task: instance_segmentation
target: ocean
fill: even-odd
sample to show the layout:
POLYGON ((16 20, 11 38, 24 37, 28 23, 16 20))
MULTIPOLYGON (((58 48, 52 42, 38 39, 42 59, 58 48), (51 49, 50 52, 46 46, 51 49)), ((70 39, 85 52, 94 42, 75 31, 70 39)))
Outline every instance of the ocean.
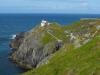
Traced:
POLYGON ((95 14, 0 14, 0 75, 16 75, 24 72, 26 70, 24 70, 20 68, 10 61, 9 62, 8 56, 11 50, 10 50, 9 46, 11 35, 21 32, 27 31, 39 24, 43 19, 48 21, 51 22, 57 22, 62 25, 68 25, 74 22, 78 21, 82 18, 100 18, 100 15, 98 14, 99 15, 95 14))

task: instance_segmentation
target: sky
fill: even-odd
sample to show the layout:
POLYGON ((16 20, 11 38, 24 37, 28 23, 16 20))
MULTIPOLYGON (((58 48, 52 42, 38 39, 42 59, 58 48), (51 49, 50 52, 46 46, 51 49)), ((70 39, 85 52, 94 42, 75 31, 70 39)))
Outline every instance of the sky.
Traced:
POLYGON ((86 13, 95 14, 99 14, 100 12, 100 0, 0 0, 0 13, 86 13))

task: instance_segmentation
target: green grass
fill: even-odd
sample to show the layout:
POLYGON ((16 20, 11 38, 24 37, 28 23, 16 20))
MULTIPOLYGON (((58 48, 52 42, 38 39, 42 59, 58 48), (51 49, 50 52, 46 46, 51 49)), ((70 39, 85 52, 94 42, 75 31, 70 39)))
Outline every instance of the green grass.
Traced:
MULTIPOLYGON (((43 65, 38 68, 31 70, 21 75, 100 75, 100 37, 96 37, 91 40, 91 41, 84 45, 79 48, 75 49, 74 48, 74 47, 71 43, 67 42, 63 44, 65 45, 61 48, 62 49, 53 54, 53 57, 50 59, 48 64, 43 65)), ((71 32, 82 32, 82 30, 87 30, 87 29, 89 22, 93 22, 95 20, 82 20, 84 21, 80 21, 72 24, 68 26, 60 26, 59 24, 55 23, 51 24, 53 25, 48 26, 48 30, 49 29, 53 31, 53 35, 54 35, 58 38, 64 41, 64 43, 67 39, 68 40, 65 33, 63 32, 66 30, 70 31, 71 32)), ((44 38, 43 36, 41 42, 44 44, 46 44, 53 41, 57 41, 54 38, 45 31, 43 30, 45 33, 44 38)), ((90 28, 89 32, 93 32, 93 34, 96 30, 96 28, 94 27, 90 27, 91 29, 90 28)), ((96 24, 95 25, 95 26, 100 24, 100 23, 98 20, 96 24)), ((99 35, 100 35, 100 33, 96 34, 99 35)))
POLYGON ((64 28, 60 25, 55 23, 51 23, 53 24, 47 27, 49 29, 47 29, 45 29, 45 36, 42 38, 41 42, 44 44, 46 44, 52 41, 56 41, 56 39, 46 32, 46 30, 50 29, 48 30, 51 30, 51 33, 56 37, 59 39, 64 41, 66 38, 66 36, 64 32, 64 28))
POLYGON ((67 49, 66 46, 61 49, 61 50, 54 54, 54 55, 47 65, 44 65, 36 69, 34 69, 23 74, 24 75, 100 75, 100 38, 94 38, 93 40, 81 47, 77 49, 70 48, 73 46, 68 46, 70 47, 69 49, 71 50, 65 50, 67 49))

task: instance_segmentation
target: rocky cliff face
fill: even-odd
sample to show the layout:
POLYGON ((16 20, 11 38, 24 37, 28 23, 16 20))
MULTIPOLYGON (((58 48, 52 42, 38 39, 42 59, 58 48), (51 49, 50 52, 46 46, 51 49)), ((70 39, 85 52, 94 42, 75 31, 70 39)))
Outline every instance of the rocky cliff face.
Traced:
POLYGON ((29 69, 34 68, 46 63, 50 57, 51 55, 52 54, 56 52, 58 50, 59 50, 62 44, 62 42, 57 41, 57 40, 47 33, 47 28, 49 28, 49 30, 52 26, 53 25, 46 27, 37 27, 28 32, 23 33, 23 34, 21 33, 16 36, 16 38, 11 41, 10 47, 12 48, 12 52, 10 56, 11 61, 12 60, 19 65, 24 68, 29 69), (42 42, 43 38, 47 37, 45 36, 48 35, 52 38, 54 39, 50 41, 45 43, 42 42))
POLYGON ((61 28, 57 26, 58 27, 51 26, 49 29, 49 30, 48 34, 45 33, 43 36, 41 43, 43 43, 44 46, 42 50, 47 52, 41 52, 44 53, 51 53, 53 50, 55 53, 54 52, 53 56, 49 54, 49 55, 53 57, 48 61, 48 56, 44 58, 40 62, 37 66, 39 68, 36 68, 21 75, 100 75, 100 19, 85 19, 78 22, 72 24, 72 25, 61 27, 61 28), (64 43, 62 48, 58 51, 56 52, 55 51, 59 49, 59 46, 56 46, 54 41, 56 41, 50 38, 52 37, 56 37, 56 39, 60 39, 64 43), (46 65, 40 66, 43 64, 41 63, 46 63, 46 65), (47 35, 50 34, 51 36, 49 36, 47 35), (55 36, 53 36, 54 34, 55 36))
POLYGON ((65 26, 61 26, 58 24, 54 23, 47 26, 42 27, 40 26, 36 27, 31 30, 27 32, 18 34, 15 39, 12 40, 11 43, 10 47, 12 48, 12 52, 10 56, 11 60, 12 60, 22 67, 28 69, 35 68, 48 63, 48 61, 56 51, 60 50, 61 47, 64 47, 65 44, 66 48, 70 49, 70 46, 69 45, 74 48, 78 48, 89 42, 92 38, 96 37, 100 37, 96 35, 100 35, 100 21, 98 20, 81 20, 80 22, 76 23, 73 24, 75 25, 65 26))

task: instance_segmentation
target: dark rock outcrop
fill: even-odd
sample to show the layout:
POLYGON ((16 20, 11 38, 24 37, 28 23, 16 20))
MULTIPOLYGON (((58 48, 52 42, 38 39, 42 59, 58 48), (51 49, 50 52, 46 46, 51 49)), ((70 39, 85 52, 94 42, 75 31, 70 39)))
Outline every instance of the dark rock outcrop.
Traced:
POLYGON ((12 50, 13 51, 17 50, 22 42, 23 42, 24 37, 25 33, 23 32, 15 35, 17 36, 13 39, 11 39, 11 41, 10 45, 9 45, 12 50))
POLYGON ((34 29, 28 32, 22 34, 22 33, 17 35, 15 39, 12 40, 10 46, 13 50, 11 54, 10 55, 10 59, 12 60, 20 66, 26 69, 29 69, 34 68, 38 66, 38 67, 43 64, 45 64, 46 61, 48 61, 50 55, 54 53, 61 48, 62 44, 61 42, 57 42, 57 40, 46 43, 48 44, 44 44, 41 42, 42 38, 46 35, 46 32, 44 28, 37 28, 35 29, 34 29), (42 61, 45 60, 45 62, 42 61))

